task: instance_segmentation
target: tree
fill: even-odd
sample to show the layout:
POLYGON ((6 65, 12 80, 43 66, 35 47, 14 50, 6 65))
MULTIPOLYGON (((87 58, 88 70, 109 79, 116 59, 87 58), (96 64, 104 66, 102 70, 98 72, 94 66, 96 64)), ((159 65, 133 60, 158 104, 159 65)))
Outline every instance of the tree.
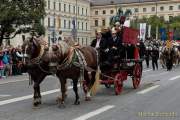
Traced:
MULTIPOLYGON (((0 45, 2 45, 2 41, 5 39, 9 39, 13 38, 18 34, 22 33, 23 32, 25 33, 30 31, 31 29, 35 29, 39 34, 39 31, 37 30, 44 30, 41 28, 43 28, 40 21, 44 18, 45 14, 45 1, 43 0, 0 0, 0 45), (39 29, 37 29, 38 27, 39 29)), ((40 32, 43 33, 45 32, 40 32)))
POLYGON ((121 17, 124 16, 125 17, 129 17, 132 13, 133 12, 129 9, 128 9, 124 12, 121 7, 120 7, 117 12, 116 15, 111 17, 110 19, 110 23, 109 23, 112 28, 114 26, 116 22, 119 22, 121 17))
POLYGON ((150 17, 149 17, 147 21, 148 24, 151 25, 151 34, 154 39, 156 35, 156 32, 160 33, 156 30, 158 30, 158 28, 164 28, 168 26, 165 24, 165 22, 164 18, 161 18, 155 15, 150 17))

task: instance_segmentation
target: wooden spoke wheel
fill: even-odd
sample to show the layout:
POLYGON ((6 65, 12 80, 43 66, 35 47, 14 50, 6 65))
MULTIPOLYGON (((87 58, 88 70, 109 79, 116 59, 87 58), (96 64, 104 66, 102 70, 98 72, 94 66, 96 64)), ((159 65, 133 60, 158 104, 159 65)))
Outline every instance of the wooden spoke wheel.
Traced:
POLYGON ((136 63, 133 70, 133 78, 132 76, 133 85, 134 89, 137 89, 139 86, 141 81, 142 71, 141 65, 138 63, 136 63))
POLYGON ((114 82, 115 94, 118 95, 122 92, 123 85, 122 74, 121 72, 116 74, 114 82))

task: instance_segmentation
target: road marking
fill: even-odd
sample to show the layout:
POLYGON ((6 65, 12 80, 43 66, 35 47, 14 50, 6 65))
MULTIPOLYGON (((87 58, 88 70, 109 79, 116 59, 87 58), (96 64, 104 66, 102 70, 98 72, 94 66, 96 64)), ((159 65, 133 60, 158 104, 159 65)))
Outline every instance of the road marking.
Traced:
POLYGON ((0 82, 0 85, 5 84, 18 82, 24 81, 28 81, 28 79, 24 80, 18 80, 6 81, 6 78, 5 81, 0 82))
POLYGON ((107 105, 103 107, 91 112, 86 114, 72 120, 86 120, 92 117, 102 113, 106 111, 115 107, 114 105, 107 105))
POLYGON ((143 70, 143 72, 148 72, 153 70, 151 69, 147 70, 143 70))
POLYGON ((2 94, 1 96, 0 94, 0 98, 10 97, 11 95, 2 94))
POLYGON ((180 78, 180 74, 179 76, 176 76, 169 79, 171 81, 175 80, 179 78, 180 78))
POLYGON ((167 74, 168 73, 170 72, 164 72, 160 73, 151 75, 146 76, 148 77, 155 77, 167 74))
MULTIPOLYGON (((0 101, 0 106, 12 103, 25 100, 33 98, 33 95, 26 95, 28 96, 24 96, 10 99, 2 101, 0 101)), ((42 96, 54 93, 59 92, 60 92, 60 89, 55 89, 53 90, 52 90, 44 92, 41 93, 42 96)), ((72 89, 74 87, 70 86, 69 85, 68 89, 72 89)))
POLYGON ((156 85, 151 87, 150 87, 144 90, 137 92, 137 94, 144 94, 155 89, 159 87, 161 85, 156 85))

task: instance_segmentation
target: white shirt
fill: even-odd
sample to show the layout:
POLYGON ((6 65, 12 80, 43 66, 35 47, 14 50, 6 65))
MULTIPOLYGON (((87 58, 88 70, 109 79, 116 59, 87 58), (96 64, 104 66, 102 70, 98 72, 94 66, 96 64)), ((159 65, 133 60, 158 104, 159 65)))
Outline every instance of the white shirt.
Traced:
POLYGON ((100 46, 99 47, 101 39, 97 39, 96 45, 95 48, 99 48, 100 46))

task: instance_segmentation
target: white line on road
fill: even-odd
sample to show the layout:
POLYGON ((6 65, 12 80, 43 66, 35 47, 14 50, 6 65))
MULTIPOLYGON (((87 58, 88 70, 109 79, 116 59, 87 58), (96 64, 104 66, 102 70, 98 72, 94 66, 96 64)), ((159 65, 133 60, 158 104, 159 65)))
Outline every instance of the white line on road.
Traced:
POLYGON ((175 80, 179 78, 180 78, 180 74, 179 76, 176 76, 169 79, 171 81, 175 80))
POLYGON ((86 120, 92 117, 104 112, 115 107, 114 105, 107 105, 103 107, 91 112, 77 118, 76 118, 72 120, 86 120))
POLYGON ((159 87, 161 85, 156 85, 151 87, 150 87, 144 90, 137 92, 137 94, 144 94, 155 89, 159 87))
POLYGON ((0 98, 9 97, 12 95, 1 94, 0 97, 0 98))
MULTIPOLYGON (((2 101, 0 101, 0 106, 5 105, 7 104, 16 102, 25 100, 29 99, 33 97, 33 95, 26 95, 28 96, 24 96, 15 98, 2 101)), ((41 95, 46 95, 58 92, 60 92, 60 89, 53 89, 55 90, 45 91, 47 92, 42 92, 41 95)), ((74 87, 70 86, 69 85, 68 89, 72 89, 74 87)))
POLYGON ((146 72, 152 71, 152 69, 148 69, 150 70, 143 70, 144 74, 146 72))
POLYGON ((9 81, 11 80, 5 81, 7 80, 4 81, 2 81, 1 80, 0 85, 5 84, 18 82, 24 81, 28 81, 28 79, 24 79, 26 80, 13 80, 9 81))

